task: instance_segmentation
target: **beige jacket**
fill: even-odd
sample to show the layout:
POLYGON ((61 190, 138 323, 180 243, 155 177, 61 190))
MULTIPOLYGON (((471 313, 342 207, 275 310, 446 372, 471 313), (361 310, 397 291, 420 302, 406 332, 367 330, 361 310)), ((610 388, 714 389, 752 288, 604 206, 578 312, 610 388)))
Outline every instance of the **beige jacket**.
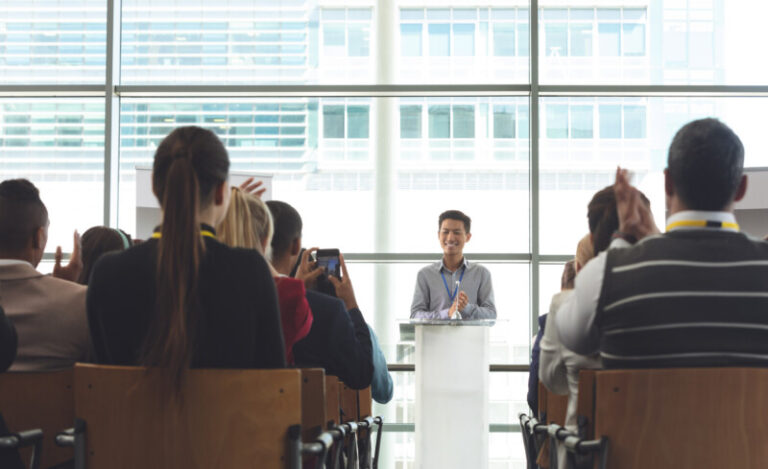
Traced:
POLYGON ((86 312, 86 287, 81 285, 41 274, 28 263, 20 261, 8 265, 9 261, 5 260, 0 265, 0 304, 16 328, 18 339, 17 357, 9 371, 46 371, 70 367, 77 361, 87 360, 90 350, 90 337, 86 312))

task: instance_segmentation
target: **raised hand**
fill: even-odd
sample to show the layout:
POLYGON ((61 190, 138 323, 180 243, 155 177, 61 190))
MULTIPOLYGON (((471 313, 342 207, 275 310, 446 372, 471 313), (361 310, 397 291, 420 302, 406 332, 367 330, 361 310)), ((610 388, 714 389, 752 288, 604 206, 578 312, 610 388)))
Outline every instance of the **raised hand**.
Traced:
POLYGON ((343 256, 340 254, 339 256, 342 273, 341 281, 332 275, 329 275, 329 279, 335 289, 337 297, 343 301, 344 301, 347 311, 358 307, 352 285, 343 256))
POLYGON ((263 185, 263 181, 259 181, 253 182, 255 178, 254 177, 250 177, 239 186, 240 190, 244 192, 244 193, 248 193, 260 198, 266 192, 267 188, 261 188, 263 185))
POLYGON ((324 269, 317 268, 317 263, 311 260, 311 254, 319 249, 317 247, 313 247, 304 251, 301 258, 295 277, 296 278, 304 281, 306 289, 314 288, 317 278, 324 273, 324 269))
POLYGON ((638 240, 650 235, 659 233, 659 230, 654 221, 653 216, 647 204, 643 201, 639 191, 629 183, 629 174, 627 170, 621 168, 617 168, 614 190, 617 207, 617 213, 619 221, 619 231, 633 236, 638 240))
POLYGON ((79 233, 75 230, 73 238, 74 244, 71 256, 67 265, 63 266, 61 265, 62 257, 62 250, 61 246, 57 246, 55 257, 55 264, 52 274, 54 277, 74 282, 76 282, 82 272, 83 266, 81 254, 81 241, 79 233))

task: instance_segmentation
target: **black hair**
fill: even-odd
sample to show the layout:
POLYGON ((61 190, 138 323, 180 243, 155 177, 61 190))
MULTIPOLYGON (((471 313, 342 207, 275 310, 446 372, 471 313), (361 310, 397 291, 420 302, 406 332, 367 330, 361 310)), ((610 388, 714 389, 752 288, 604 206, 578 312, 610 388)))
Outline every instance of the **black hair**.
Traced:
POLYGON ((740 139, 728 126, 713 117, 690 122, 681 128, 673 139, 668 152, 668 172, 678 196, 689 210, 721 211, 731 203, 738 189, 743 172, 744 148, 740 139))
POLYGON ((178 396, 191 359, 196 326, 200 309, 198 293, 199 268, 206 247, 200 232, 199 210, 213 202, 215 188, 227 180, 230 162, 227 151, 217 136, 209 130, 194 126, 177 128, 164 138, 155 152, 152 177, 153 189, 163 210, 161 236, 157 243, 156 288, 156 310, 142 349, 140 363, 145 366, 167 368, 165 385, 170 385, 178 396))
POLYGON ((297 210, 288 203, 281 201, 269 200, 266 203, 272 215, 274 226, 274 232, 271 244, 273 256, 278 259, 287 253, 295 239, 301 238, 303 227, 302 219, 297 210))
POLYGON ((7 253, 17 253, 25 249, 30 241, 37 242, 36 234, 39 228, 47 226, 48 220, 48 211, 40 198, 38 189, 28 179, 10 179, 0 183, 0 252, 7 253))
MULTIPOLYGON (((592 234, 594 256, 607 249, 610 244, 613 233, 619 228, 619 223, 614 188, 612 185, 604 188, 597 192, 589 202, 587 215, 590 233, 592 234)), ((645 203, 650 207, 650 202, 644 194, 640 191, 640 196, 645 203)))
POLYGON ((97 260, 103 255, 109 252, 127 250, 132 244, 131 236, 121 230, 102 226, 94 226, 85 231, 81 237, 81 253, 83 268, 76 282, 84 285, 88 284, 92 270, 97 260))
POLYGON ((460 221, 464 224, 465 232, 470 233, 471 224, 471 220, 469 216, 460 211, 456 210, 449 210, 440 214, 438 222, 438 228, 439 230, 442 226, 443 221, 447 219, 460 221))

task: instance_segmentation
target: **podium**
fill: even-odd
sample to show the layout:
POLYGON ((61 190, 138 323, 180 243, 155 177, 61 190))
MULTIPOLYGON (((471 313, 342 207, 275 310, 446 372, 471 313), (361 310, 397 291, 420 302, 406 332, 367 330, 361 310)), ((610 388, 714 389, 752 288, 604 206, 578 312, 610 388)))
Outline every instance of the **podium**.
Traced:
POLYGON ((489 452, 489 327, 494 324, 495 320, 411 320, 415 327, 415 378, 416 384, 415 407, 415 453, 417 469, 442 468, 487 468, 489 452))

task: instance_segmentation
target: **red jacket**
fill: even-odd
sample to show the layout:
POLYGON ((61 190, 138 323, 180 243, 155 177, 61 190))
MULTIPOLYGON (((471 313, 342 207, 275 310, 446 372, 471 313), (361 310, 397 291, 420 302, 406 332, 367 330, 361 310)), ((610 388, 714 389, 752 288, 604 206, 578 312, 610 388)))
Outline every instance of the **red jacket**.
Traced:
POLYGON ((312 312, 306 299, 306 294, 304 282, 295 278, 285 277, 276 277, 275 282, 277 289, 283 333, 286 350, 286 357, 288 365, 294 364, 293 350, 293 345, 300 340, 307 336, 310 330, 313 320, 312 312))

